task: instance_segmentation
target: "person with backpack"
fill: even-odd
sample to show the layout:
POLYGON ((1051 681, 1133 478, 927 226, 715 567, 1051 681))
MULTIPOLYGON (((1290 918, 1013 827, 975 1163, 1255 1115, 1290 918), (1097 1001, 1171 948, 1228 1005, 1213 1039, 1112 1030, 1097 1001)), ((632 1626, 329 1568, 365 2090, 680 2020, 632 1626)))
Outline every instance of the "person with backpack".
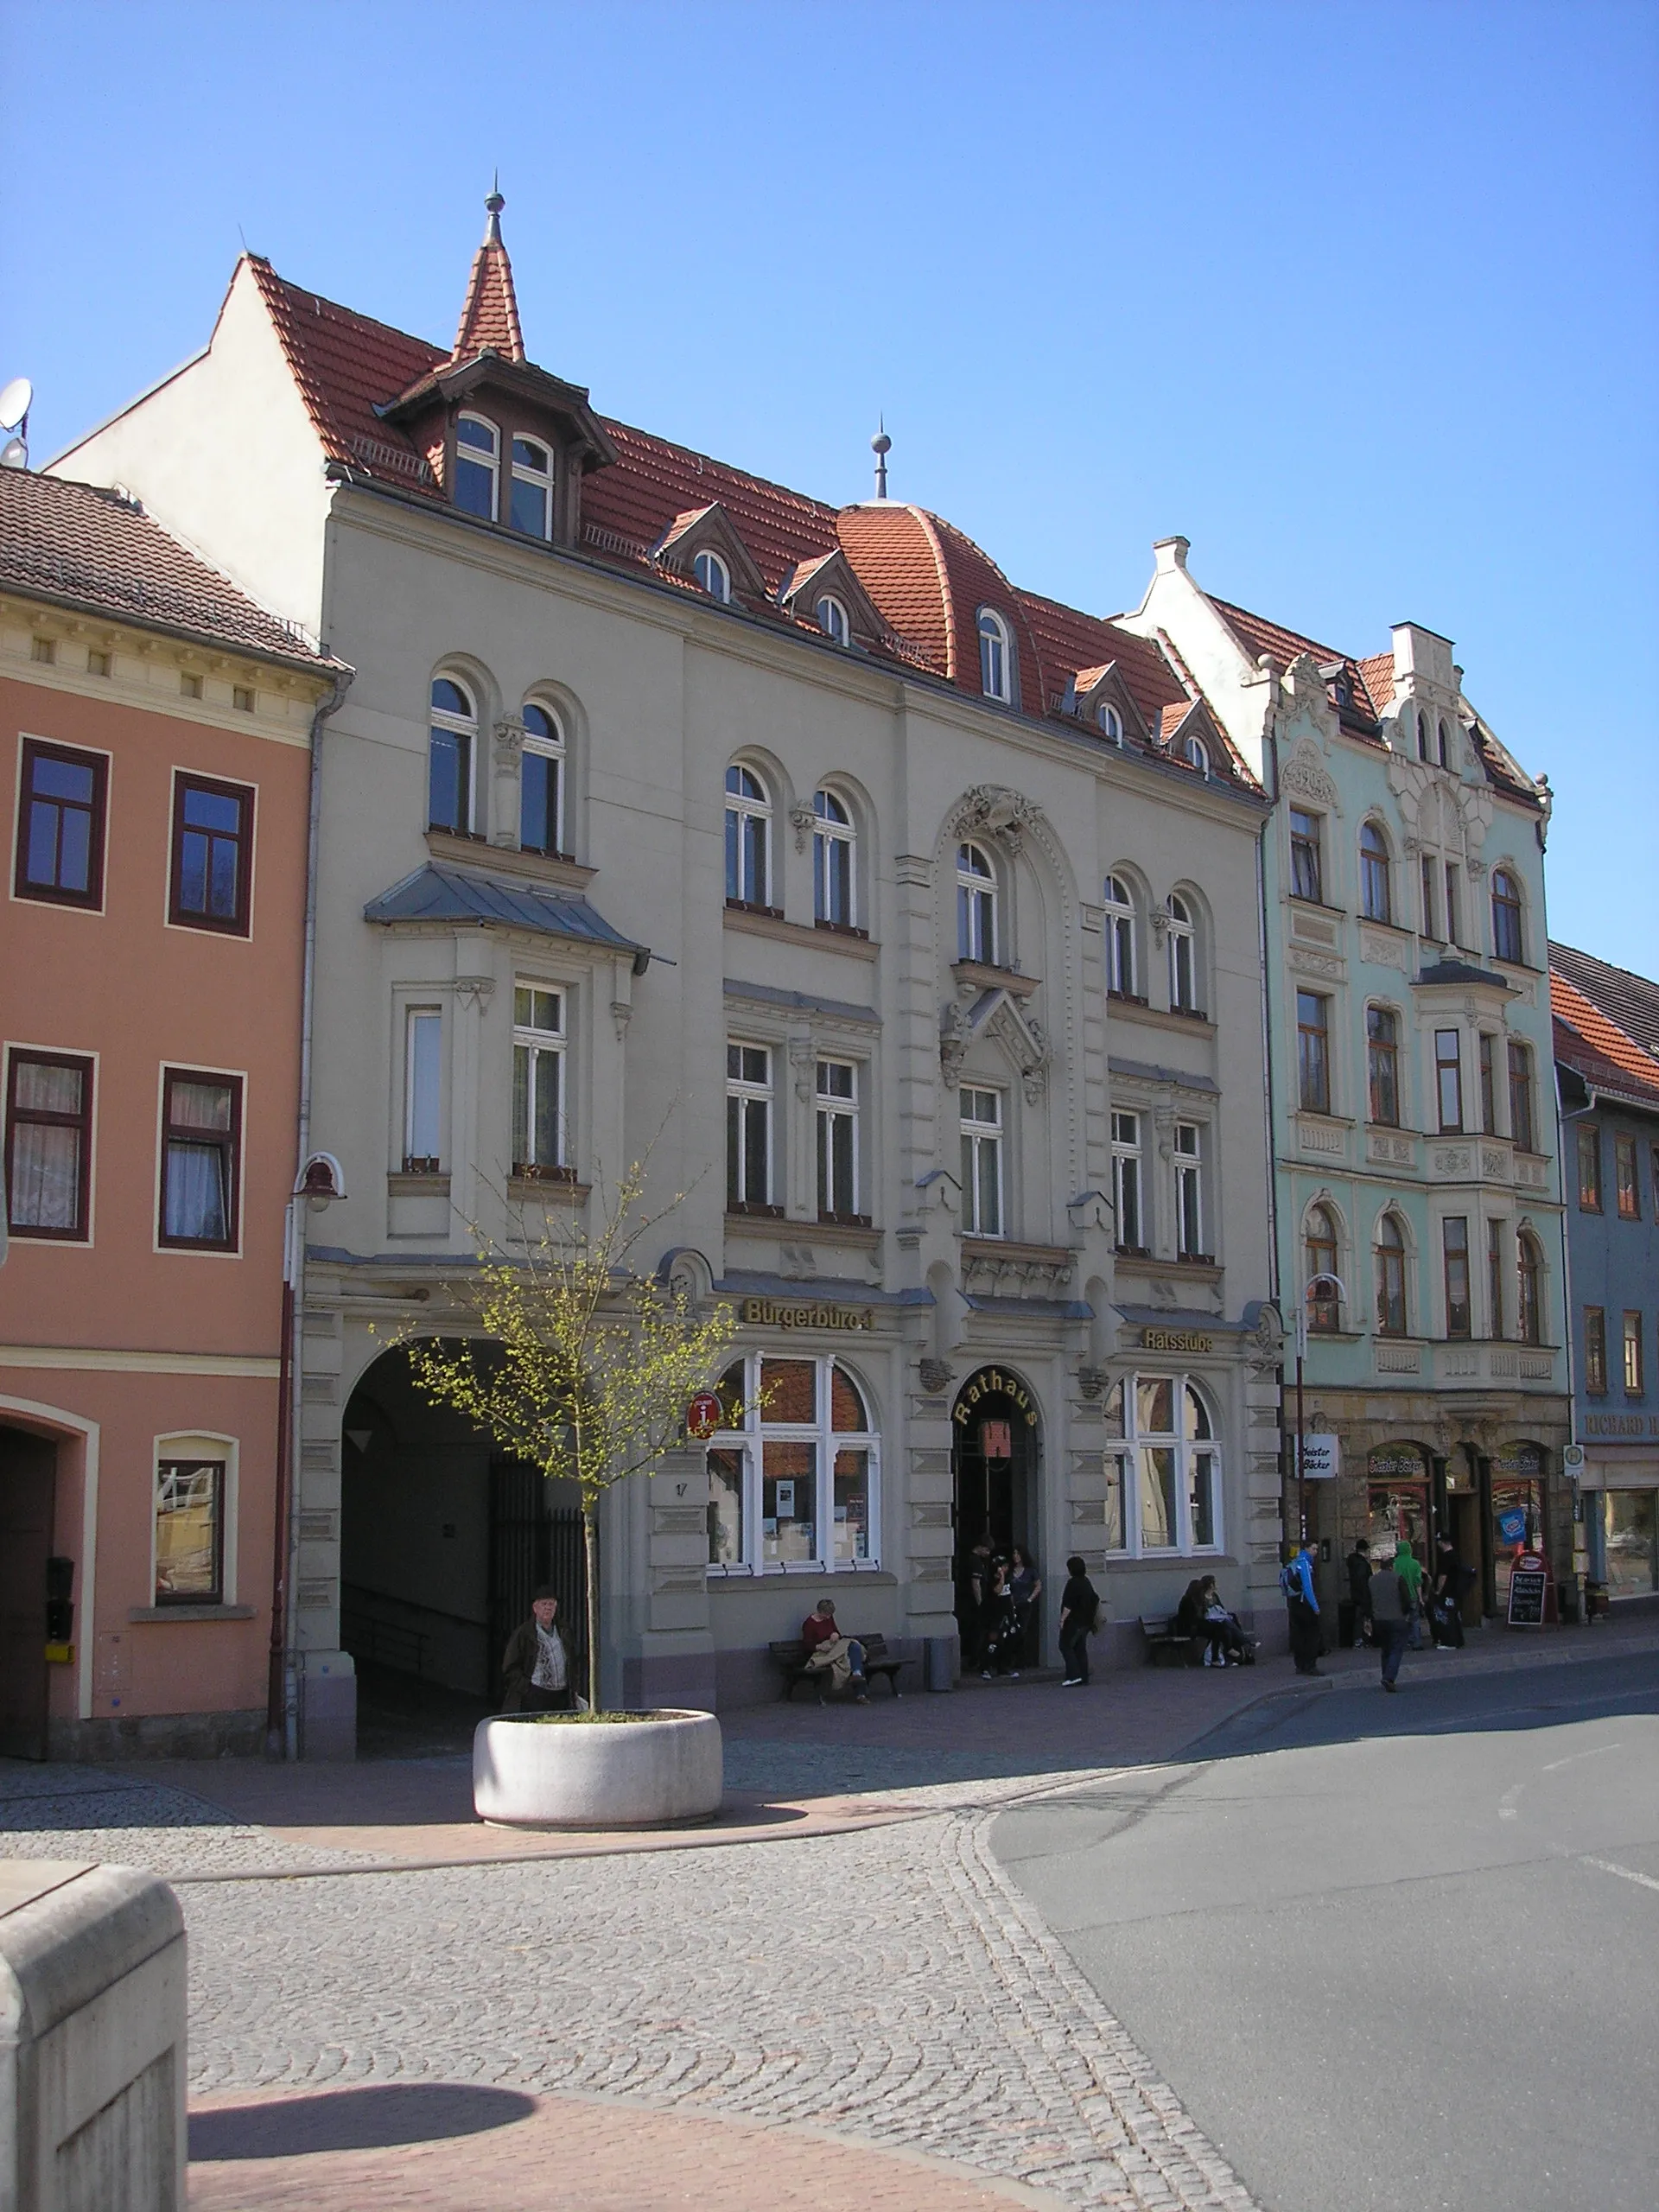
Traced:
POLYGON ((1088 1637, 1099 1621, 1100 1599, 1087 1574, 1085 1560, 1075 1554, 1066 1560, 1068 1580, 1062 1592, 1058 1640, 1065 1671, 1061 1687, 1087 1686, 1089 1680, 1088 1637))
POLYGON ((1313 1567, 1314 1539, 1304 1537, 1293 1556, 1281 1570, 1280 1586, 1287 1599, 1289 1615, 1290 1649, 1297 1673, 1315 1676, 1323 1673, 1318 1663, 1323 1646, 1319 1603, 1314 1590, 1313 1567))

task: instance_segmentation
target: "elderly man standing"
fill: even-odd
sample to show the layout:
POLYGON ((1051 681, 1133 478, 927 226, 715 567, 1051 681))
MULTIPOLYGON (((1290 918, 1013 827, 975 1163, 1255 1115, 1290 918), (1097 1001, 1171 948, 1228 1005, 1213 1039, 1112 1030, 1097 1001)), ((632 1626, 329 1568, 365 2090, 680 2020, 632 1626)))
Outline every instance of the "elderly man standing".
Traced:
POLYGON ((534 1713, 572 1710, 576 1704, 575 1658, 557 1625, 558 1597, 551 1586, 543 1586, 533 1596, 531 1618, 518 1625, 509 1640, 503 1659, 504 1712, 534 1713))

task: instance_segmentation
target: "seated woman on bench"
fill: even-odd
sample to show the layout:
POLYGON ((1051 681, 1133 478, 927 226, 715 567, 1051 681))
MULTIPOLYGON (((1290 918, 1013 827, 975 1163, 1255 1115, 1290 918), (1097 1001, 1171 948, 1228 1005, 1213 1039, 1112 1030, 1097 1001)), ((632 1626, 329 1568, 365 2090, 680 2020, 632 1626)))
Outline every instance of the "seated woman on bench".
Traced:
POLYGON ((1222 1605, 1214 1576, 1195 1578, 1185 1592, 1176 1616, 1175 1634, 1205 1640, 1205 1666, 1244 1663, 1249 1646, 1236 1618, 1222 1605))
POLYGON ((808 1649, 806 1669, 809 1673, 831 1672, 834 1689, 840 1694, 851 1686, 857 1702, 868 1702, 863 1646, 857 1639, 849 1639, 842 1633, 835 1619, 836 1605, 831 1598, 819 1599, 814 1611, 802 1624, 802 1640, 808 1649))

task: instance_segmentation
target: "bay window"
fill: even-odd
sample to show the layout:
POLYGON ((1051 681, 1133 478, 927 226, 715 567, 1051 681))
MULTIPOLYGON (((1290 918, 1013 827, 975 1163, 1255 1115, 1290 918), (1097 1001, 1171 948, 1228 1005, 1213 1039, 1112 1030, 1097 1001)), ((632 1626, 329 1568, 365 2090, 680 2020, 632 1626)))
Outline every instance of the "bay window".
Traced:
POLYGON ((561 1179, 566 1172, 566 1125, 564 1099, 564 995, 543 985, 520 980, 514 986, 512 1171, 515 1178, 561 1179))

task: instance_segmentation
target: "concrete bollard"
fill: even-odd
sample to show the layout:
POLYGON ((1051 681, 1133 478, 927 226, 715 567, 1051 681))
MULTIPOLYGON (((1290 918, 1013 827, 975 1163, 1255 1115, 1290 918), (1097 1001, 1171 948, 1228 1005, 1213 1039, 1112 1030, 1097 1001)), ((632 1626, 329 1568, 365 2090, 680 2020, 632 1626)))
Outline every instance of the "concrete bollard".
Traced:
POLYGON ((14 1860, 0 1863, 0 2212, 183 2212, 186 2202, 186 1941, 179 1902, 165 1882, 137 1869, 92 1862, 14 1860))

